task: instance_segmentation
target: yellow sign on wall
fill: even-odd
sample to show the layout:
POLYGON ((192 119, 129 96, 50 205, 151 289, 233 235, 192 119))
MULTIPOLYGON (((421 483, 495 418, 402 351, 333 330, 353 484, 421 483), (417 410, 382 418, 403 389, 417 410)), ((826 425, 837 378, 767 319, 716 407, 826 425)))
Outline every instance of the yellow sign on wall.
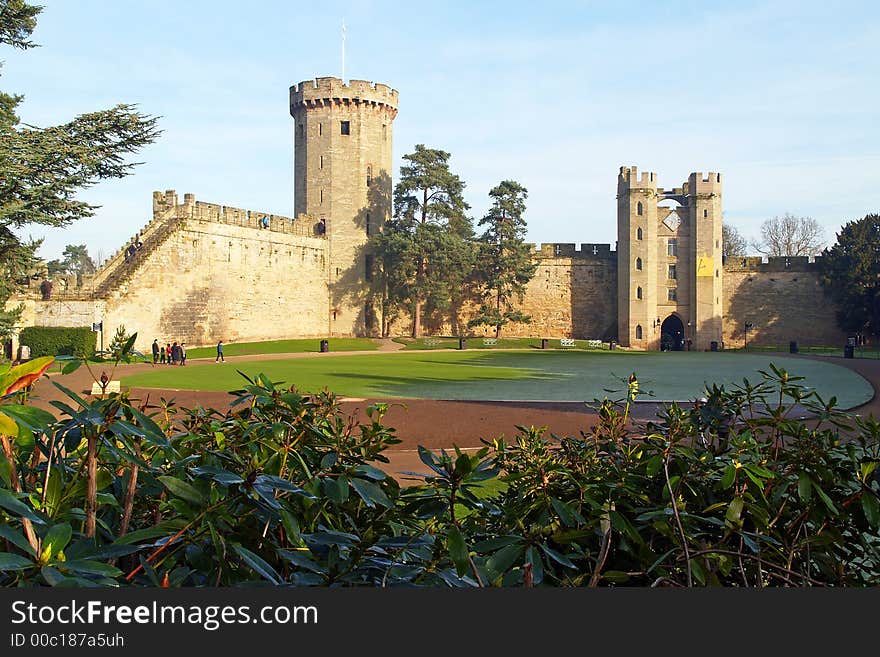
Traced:
POLYGON ((699 256, 697 259, 697 266, 696 277, 711 277, 714 275, 713 258, 710 256, 699 256))

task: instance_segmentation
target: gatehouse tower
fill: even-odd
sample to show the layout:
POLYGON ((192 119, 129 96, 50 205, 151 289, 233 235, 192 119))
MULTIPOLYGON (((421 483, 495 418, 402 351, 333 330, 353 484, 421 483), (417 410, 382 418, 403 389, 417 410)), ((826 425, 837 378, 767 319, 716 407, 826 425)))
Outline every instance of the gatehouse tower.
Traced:
POLYGON ((649 350, 668 349, 708 350, 722 345, 722 308, 723 292, 721 174, 712 171, 705 178, 702 173, 692 173, 682 187, 666 190, 657 186, 657 175, 651 171, 638 174, 636 167, 621 167, 618 177, 618 338, 621 345, 649 350))
POLYGON ((328 240, 327 266, 329 290, 327 316, 329 335, 377 335, 379 330, 375 312, 370 301, 373 261, 367 247, 369 237, 381 228, 391 214, 392 124, 397 113, 398 92, 388 86, 367 81, 324 77, 302 82, 290 87, 290 113, 294 120, 294 216, 306 214, 326 232, 328 240))

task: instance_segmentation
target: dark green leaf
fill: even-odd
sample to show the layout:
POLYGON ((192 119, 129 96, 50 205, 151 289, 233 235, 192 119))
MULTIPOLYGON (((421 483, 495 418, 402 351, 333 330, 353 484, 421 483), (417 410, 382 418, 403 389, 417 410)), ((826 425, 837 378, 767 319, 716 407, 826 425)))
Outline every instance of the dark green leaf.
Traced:
POLYGON ((28 559, 11 553, 0 552, 0 571, 19 571, 34 567, 34 563, 28 559))
POLYGON ((839 513, 829 496, 825 492, 817 483, 812 486, 832 515, 838 515, 839 513))
POLYGON ((724 473, 721 480, 721 486, 722 490, 729 488, 733 485, 736 478, 736 468, 733 464, 724 469, 724 473))
POLYGON ((808 502, 812 495, 812 486, 810 478, 807 473, 802 472, 799 476, 798 481, 798 494, 800 499, 804 502, 808 502))
POLYGON ((373 480, 379 481, 387 478, 387 474, 378 468, 367 464, 362 464, 355 468, 354 472, 373 480))
POLYGON ((479 554, 482 554, 494 551, 513 544, 522 543, 523 537, 512 535, 510 536, 502 536, 482 541, 473 546, 474 550, 479 554))
POLYGON ((577 527, 579 523, 579 519, 583 520, 573 507, 567 503, 555 498, 551 498, 551 504, 565 526, 572 527, 577 527))
POLYGON ((576 568, 575 564, 565 556, 543 544, 538 545, 545 554, 553 560, 562 565, 571 568, 576 568))
POLYGON ((451 526, 447 533, 447 544, 450 557, 455 565, 457 574, 461 576, 467 572, 469 567, 469 556, 468 549, 462 534, 455 526, 451 526))
POLYGON ((602 573, 602 579, 614 583, 624 583, 629 581, 630 577, 626 572, 610 570, 602 573))
POLYGON ((282 579, 274 569, 267 562, 257 555, 239 544, 235 544, 233 547, 245 563, 264 578, 275 584, 279 584, 284 583, 282 579))
POLYGON ((0 506, 19 516, 25 517, 38 524, 44 524, 43 520, 38 517, 31 509, 18 499, 11 493, 4 489, 0 489, 0 506))
POLYGON ((51 565, 61 570, 68 570, 76 573, 90 575, 100 575, 113 578, 119 576, 123 573, 117 568, 108 564, 96 561, 81 559, 76 560, 60 561, 54 561, 51 565))
POLYGON ((75 372, 83 364, 83 360, 77 359, 71 361, 64 365, 62 369, 62 374, 66 375, 75 372))
POLYGON ((271 488, 286 492, 290 492, 312 499, 316 499, 315 496, 288 480, 272 475, 260 475, 255 481, 255 485, 265 485, 271 488))
POLYGON ((206 501, 201 492, 188 483, 173 476, 161 476, 157 478, 172 494, 196 505, 201 506, 205 505, 206 501))
POLYGON ((392 506, 391 501, 380 487, 374 483, 358 478, 352 478, 350 481, 351 485, 368 506, 372 507, 377 504, 381 506, 388 507, 392 506))
POLYGON ((0 526, 0 538, 4 538, 32 556, 36 556, 34 550, 27 540, 24 535, 15 530, 8 523, 2 523, 0 526))
POLYGON ((312 559, 309 552, 305 550, 301 551, 292 551, 279 549, 278 554, 287 561, 296 566, 320 574, 324 574, 324 569, 316 562, 312 559))
POLYGON ((875 529, 880 529, 880 503, 874 495, 870 492, 864 491, 861 497, 861 506, 869 526, 875 529))
POLYGON ((486 567, 490 574, 490 579, 493 581, 504 574, 519 560, 523 553, 522 545, 510 545, 499 550, 486 561, 486 567))

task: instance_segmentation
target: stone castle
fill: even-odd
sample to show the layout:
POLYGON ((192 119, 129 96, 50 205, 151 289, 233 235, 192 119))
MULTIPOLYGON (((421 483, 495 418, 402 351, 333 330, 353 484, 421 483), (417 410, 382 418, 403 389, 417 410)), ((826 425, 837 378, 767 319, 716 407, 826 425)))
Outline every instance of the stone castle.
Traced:
MULTIPOLYGON (((12 301, 26 305, 20 326, 87 326, 100 321, 110 336, 119 324, 139 333, 137 348, 147 351, 154 337, 162 341, 183 340, 190 346, 299 337, 378 336, 381 324, 370 298, 373 262, 367 246, 371 234, 382 229, 392 210, 392 125, 398 110, 398 91, 380 83, 323 77, 290 87, 290 112, 294 122, 294 218, 199 201, 187 193, 181 203, 176 191, 153 192, 152 218, 137 235, 138 249, 128 243, 107 260, 92 277, 54 280, 50 295, 31 290, 12 301)), ((505 335, 616 340, 621 346, 647 350, 690 348, 701 350, 757 344, 843 344, 844 336, 835 324, 834 313, 817 280, 815 264, 806 258, 736 258, 724 261, 721 248, 722 174, 692 173, 681 186, 665 191, 655 174, 621 166, 617 180, 618 236, 616 252, 607 244, 541 244, 533 249, 538 269, 528 288, 521 308, 533 317, 531 324, 505 326, 505 335)))

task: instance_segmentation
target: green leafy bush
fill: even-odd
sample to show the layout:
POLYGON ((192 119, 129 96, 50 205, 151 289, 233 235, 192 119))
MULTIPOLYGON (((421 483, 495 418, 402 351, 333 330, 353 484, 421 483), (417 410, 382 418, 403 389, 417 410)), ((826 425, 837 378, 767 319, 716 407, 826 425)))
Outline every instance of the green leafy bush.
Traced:
POLYGON ((25 403, 27 391, 13 385, 0 407, 7 435, 0 435, 6 459, 0 457, 0 585, 231 586, 257 582, 305 586, 734 586, 874 586, 880 583, 880 423, 842 414, 782 370, 771 369, 760 383, 708 390, 706 399, 688 408, 673 404, 634 436, 625 423, 634 392, 620 402, 601 400, 596 425, 578 436, 546 437, 546 430, 523 426, 514 441, 494 440, 476 453, 419 450, 426 474, 415 476, 419 485, 403 488, 382 470, 384 450, 400 441, 382 421, 387 405, 369 407, 368 422, 359 425, 342 413, 332 393, 305 396, 260 377, 238 390, 232 412, 178 408, 166 401, 152 412, 121 393, 89 401, 68 390, 72 405, 58 404, 60 420, 25 403), (816 419, 795 418, 805 408, 816 419))
POLYGON ((33 326, 23 328, 19 335, 19 343, 30 347, 32 357, 65 355, 90 356, 94 353, 96 345, 96 334, 88 327, 51 327, 33 326))

